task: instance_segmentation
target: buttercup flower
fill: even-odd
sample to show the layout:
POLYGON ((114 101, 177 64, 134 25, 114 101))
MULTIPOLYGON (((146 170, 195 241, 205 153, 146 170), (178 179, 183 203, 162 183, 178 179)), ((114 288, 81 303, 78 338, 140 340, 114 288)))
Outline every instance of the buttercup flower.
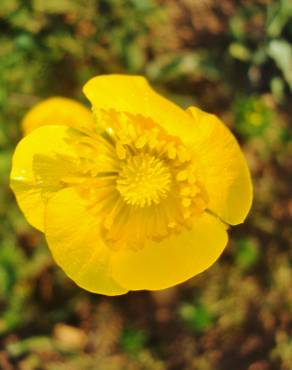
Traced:
POLYGON ((36 128, 44 125, 57 124, 66 125, 78 129, 84 124, 86 126, 94 123, 91 111, 78 102, 74 101, 74 100, 62 97, 52 97, 41 102, 31 109, 25 116, 22 121, 22 128, 24 133, 27 134, 36 128))
MULTIPOLYGON (((203 271, 213 264, 221 254, 228 241, 227 227, 243 222, 251 206, 252 198, 252 185, 247 165, 237 142, 226 126, 215 116, 192 107, 185 111, 152 90, 145 79, 137 76, 109 75, 92 78, 84 87, 84 93, 92 103, 94 121, 90 115, 76 114, 72 108, 72 120, 66 118, 62 123, 62 105, 47 119, 40 122, 43 126, 33 129, 39 123, 25 124, 33 130, 19 142, 14 155, 11 176, 11 185, 20 207, 31 225, 44 232, 54 259, 70 278, 83 288, 93 292, 109 295, 123 294, 130 290, 148 289, 153 290, 166 288, 182 282, 203 271)), ((49 102, 43 115, 40 105, 39 116, 49 116, 49 102)))

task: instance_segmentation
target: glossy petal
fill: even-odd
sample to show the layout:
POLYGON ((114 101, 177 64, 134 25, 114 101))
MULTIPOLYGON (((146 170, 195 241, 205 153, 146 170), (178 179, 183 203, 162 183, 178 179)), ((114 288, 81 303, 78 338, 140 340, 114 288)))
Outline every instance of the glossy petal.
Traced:
POLYGON ((130 290, 148 289, 151 290, 164 289, 184 281, 207 269, 217 260, 227 243, 228 239, 227 233, 223 224, 216 218, 206 213, 196 219, 193 229, 184 231, 180 234, 174 235, 160 242, 148 241, 145 243, 145 247, 138 250, 125 249, 117 252, 112 255, 112 273, 115 280, 123 286, 130 290))
POLYGON ((91 111, 80 103, 71 99, 60 97, 52 97, 38 103, 26 114, 22 122, 22 126, 24 134, 28 134, 34 129, 44 125, 64 125, 82 130, 86 129, 90 130, 94 128, 94 124, 93 115, 91 111))
POLYGON ((65 185, 61 183, 61 178, 65 176, 74 174, 78 171, 77 166, 78 159, 73 149, 68 142, 68 138, 74 134, 74 130, 64 126, 45 126, 37 129, 22 139, 18 144, 15 151, 12 162, 11 181, 10 185, 16 196, 19 206, 23 212, 29 223, 38 229, 43 231, 44 213, 44 205, 51 194, 59 190, 65 185))
POLYGON ((210 202, 208 208, 229 224, 234 225, 243 222, 247 215, 250 209, 252 201, 252 185, 249 170, 246 161, 240 148, 235 138, 224 123, 214 115, 205 112, 195 107, 192 107, 187 110, 194 120, 194 128, 190 135, 193 141, 191 145, 198 171, 207 190, 210 202))
POLYGON ((49 247, 56 262, 75 283, 81 287, 92 292, 108 295, 118 295, 128 292, 113 281, 111 275, 109 264, 110 257, 112 250, 106 246, 100 234, 99 220, 92 211, 92 205, 82 198, 76 189, 72 188, 68 188, 59 192, 49 200, 46 208, 45 225, 45 232, 49 247))
POLYGON ((146 79, 140 76, 112 75, 102 75, 93 78, 86 83, 83 89, 85 94, 92 104, 94 113, 101 109, 106 110, 115 110, 119 112, 125 112, 150 118, 172 135, 187 139, 192 127, 192 121, 185 111, 153 90, 148 83, 146 79))

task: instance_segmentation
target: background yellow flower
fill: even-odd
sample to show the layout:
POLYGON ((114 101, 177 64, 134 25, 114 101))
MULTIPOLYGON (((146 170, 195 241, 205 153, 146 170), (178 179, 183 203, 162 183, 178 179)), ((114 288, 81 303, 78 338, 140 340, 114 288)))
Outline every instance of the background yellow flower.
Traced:
POLYGON ((45 125, 54 125, 59 124, 77 128, 92 124, 93 126, 93 117, 90 110, 75 100, 62 97, 52 97, 38 103, 30 110, 26 113, 22 121, 22 128, 25 135, 29 133, 36 128, 45 125))

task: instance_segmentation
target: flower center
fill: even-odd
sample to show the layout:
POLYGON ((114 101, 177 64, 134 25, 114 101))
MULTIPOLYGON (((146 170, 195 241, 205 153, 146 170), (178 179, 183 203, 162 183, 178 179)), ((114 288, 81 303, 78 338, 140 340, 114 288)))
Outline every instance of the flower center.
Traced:
POLYGON ((185 228, 192 227, 193 220, 204 212, 208 203, 208 196, 191 152, 178 138, 170 135, 154 121, 147 117, 114 111, 99 112, 98 121, 101 128, 101 134, 93 134, 83 139, 83 144, 80 148, 80 155, 94 182, 94 186, 90 185, 90 195, 94 201, 93 211, 99 219, 103 220, 102 227, 103 235, 109 246, 114 249, 127 248, 142 248, 147 239, 159 241, 174 233, 179 233, 185 228))
POLYGON ((122 167, 117 180, 117 188, 120 193, 127 204, 140 207, 150 206, 152 203, 159 204, 160 201, 166 197, 170 189, 172 178, 172 176, 168 168, 161 159, 159 159, 152 155, 145 153, 141 153, 134 156, 130 156, 126 162, 122 167))

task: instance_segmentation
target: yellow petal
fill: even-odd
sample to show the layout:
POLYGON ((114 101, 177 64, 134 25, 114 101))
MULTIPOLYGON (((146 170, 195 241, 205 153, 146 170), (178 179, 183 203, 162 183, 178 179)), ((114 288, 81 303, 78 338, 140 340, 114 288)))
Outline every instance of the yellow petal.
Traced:
POLYGON ((99 219, 94 214, 89 204, 79 194, 74 188, 67 188, 59 192, 49 200, 46 208, 45 225, 45 232, 49 247, 56 262, 75 283, 81 287, 92 292, 108 295, 119 295, 128 292, 119 286, 111 277, 110 272, 109 263, 111 251, 105 244, 100 235, 99 219))
POLYGON ((13 157, 11 175, 10 174, 11 181, 10 186, 14 192, 19 205, 29 223, 41 231, 43 230, 44 214, 44 205, 51 194, 63 187, 59 179, 69 173, 71 175, 77 171, 76 164, 77 158, 73 149, 68 142, 68 138, 76 132, 65 126, 45 126, 36 129, 20 141, 17 146, 13 157))
POLYGON ((83 89, 84 93, 90 101, 93 107, 93 111, 97 113, 99 109, 108 110, 114 110, 118 112, 125 112, 150 118, 167 131, 171 135, 178 136, 187 139, 192 128, 192 121, 186 112, 153 90, 144 77, 138 76, 116 75, 102 75, 93 78, 86 83, 83 89))
POLYGON ((198 171, 205 186, 209 197, 210 202, 208 208, 227 223, 233 225, 243 222, 249 212, 252 202, 252 185, 249 170, 243 154, 235 138, 224 123, 214 115, 205 112, 195 107, 190 107, 187 111, 194 119, 193 131, 189 133, 192 141, 191 145, 198 171))
POLYGON ((217 260, 227 243, 228 239, 227 233, 223 224, 216 218, 209 214, 205 213, 196 220, 192 230, 186 230, 179 234, 167 238, 160 242, 148 241, 145 243, 145 247, 138 250, 124 249, 112 254, 112 270, 113 278, 120 284, 130 290, 137 290, 144 289, 155 290, 167 288, 184 281, 207 269, 217 260))
POLYGON ((25 135, 29 133, 36 128, 45 125, 64 125, 82 130, 94 128, 93 114, 90 110, 77 101, 71 99, 60 97, 52 97, 38 103, 27 113, 23 119, 22 124, 23 131, 25 135))

